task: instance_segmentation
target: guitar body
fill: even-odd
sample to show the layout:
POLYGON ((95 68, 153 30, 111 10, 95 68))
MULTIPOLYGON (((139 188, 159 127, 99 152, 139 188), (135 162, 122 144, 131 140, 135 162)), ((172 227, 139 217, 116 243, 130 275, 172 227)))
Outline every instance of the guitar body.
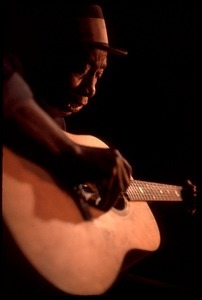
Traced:
MULTIPOLYGON (((133 264, 148 252, 154 251, 159 247, 160 241, 159 230, 154 217, 147 203, 143 202, 129 201, 123 210, 112 208, 106 213, 92 207, 90 209, 93 219, 88 221, 84 219, 74 200, 69 194, 58 187, 47 172, 35 164, 4 147, 3 152, 3 196, 2 206, 3 218, 19 248, 35 269, 51 283, 64 292, 77 295, 98 295, 104 293, 113 283, 122 269, 124 260, 129 252, 133 253, 133 264)), ((91 136, 76 136, 68 134, 74 141, 91 146, 107 147, 102 141, 91 136)))

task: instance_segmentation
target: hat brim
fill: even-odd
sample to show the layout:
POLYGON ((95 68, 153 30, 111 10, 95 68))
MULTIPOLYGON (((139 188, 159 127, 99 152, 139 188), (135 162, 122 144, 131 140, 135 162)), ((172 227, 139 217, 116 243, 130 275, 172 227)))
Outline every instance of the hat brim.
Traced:
POLYGON ((103 43, 93 43, 94 46, 99 49, 106 50, 108 53, 121 56, 124 56, 128 54, 128 51, 124 49, 116 48, 112 47, 107 44, 103 43))

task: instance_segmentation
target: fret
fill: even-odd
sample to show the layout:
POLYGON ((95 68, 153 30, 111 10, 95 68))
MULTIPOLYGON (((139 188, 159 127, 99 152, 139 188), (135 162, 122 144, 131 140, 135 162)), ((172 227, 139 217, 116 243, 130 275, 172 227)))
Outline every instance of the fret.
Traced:
POLYGON ((129 199, 129 200, 138 201, 182 201, 181 192, 181 187, 176 185, 172 185, 160 183, 150 182, 137 180, 133 180, 132 179, 131 184, 128 188, 126 193, 129 199))

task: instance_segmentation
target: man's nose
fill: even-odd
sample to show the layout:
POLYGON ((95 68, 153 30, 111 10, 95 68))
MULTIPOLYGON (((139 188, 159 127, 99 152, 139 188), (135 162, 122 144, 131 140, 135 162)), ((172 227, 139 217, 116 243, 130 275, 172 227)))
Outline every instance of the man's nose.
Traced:
POLYGON ((92 77, 88 77, 88 80, 86 77, 85 86, 85 90, 86 96, 90 98, 94 96, 96 92, 96 85, 97 81, 94 76, 92 77))
POLYGON ((90 85, 86 87, 86 96, 90 98, 94 96, 96 92, 96 90, 95 85, 90 85))

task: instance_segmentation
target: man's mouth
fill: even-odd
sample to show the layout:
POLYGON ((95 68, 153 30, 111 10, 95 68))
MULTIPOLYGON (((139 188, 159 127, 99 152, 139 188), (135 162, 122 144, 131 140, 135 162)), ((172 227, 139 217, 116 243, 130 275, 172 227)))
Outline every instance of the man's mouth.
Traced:
POLYGON ((69 111, 73 113, 75 113, 79 111, 83 108, 83 104, 80 104, 70 103, 67 105, 68 111, 69 111))
POLYGON ((80 111, 83 107, 84 106, 88 104, 88 98, 84 97, 82 99, 78 99, 80 100, 74 102, 74 101, 71 102, 67 104, 67 110, 70 112, 74 113, 80 111))

